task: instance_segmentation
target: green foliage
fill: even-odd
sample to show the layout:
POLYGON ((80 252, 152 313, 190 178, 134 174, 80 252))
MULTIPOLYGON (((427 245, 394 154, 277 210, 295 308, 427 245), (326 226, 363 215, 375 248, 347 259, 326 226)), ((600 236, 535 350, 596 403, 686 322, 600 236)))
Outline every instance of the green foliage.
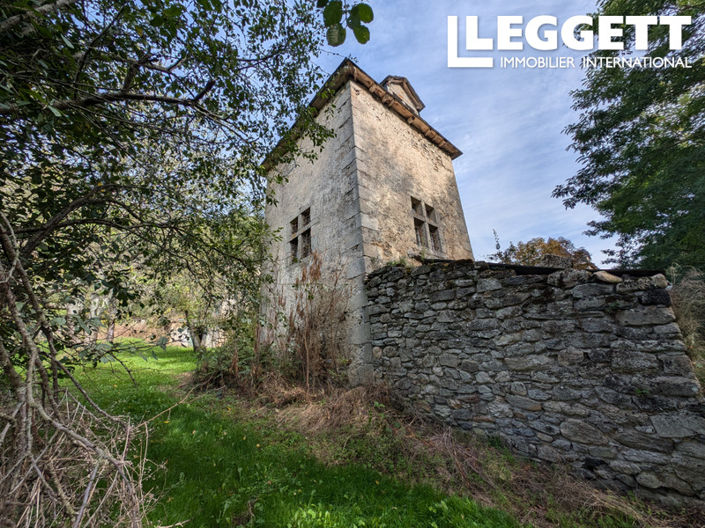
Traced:
MULTIPOLYGON (((262 219, 268 196, 262 160, 278 144, 275 163, 300 155, 310 158, 332 132, 317 124, 307 101, 323 77, 314 61, 325 41, 316 5, 309 0, 8 0, 0 6, 0 365, 12 388, 4 403, 23 419, 14 423, 16 468, 29 487, 12 484, 10 502, 55 519, 55 524, 81 524, 125 505, 136 526, 140 497, 128 496, 134 488, 131 473, 102 447, 75 431, 73 416, 84 416, 56 402, 60 401, 58 376, 72 377, 70 367, 86 361, 95 363, 110 353, 110 345, 97 342, 97 324, 104 317, 113 322, 153 298, 182 310, 196 337, 216 318, 221 319, 226 302, 238 302, 237 319, 252 306, 252 293, 265 280, 260 267, 265 258, 262 241, 270 234, 262 219), (70 480, 80 470, 89 478, 92 460, 106 461, 126 481, 116 488, 108 486, 107 502, 98 499, 87 511, 79 502, 72 520, 73 508, 59 489, 43 478, 51 472, 52 480, 70 480), (32 438, 46 436, 62 444, 64 434, 82 451, 77 465, 62 455, 62 467, 44 458, 44 448, 32 438), (112 489, 128 494, 117 501, 112 489), (32 469, 26 471, 21 464, 32 459, 32 469), (296 134, 287 134, 296 118, 296 134), (300 144, 312 145, 303 153, 300 144)), ((91 410, 97 420, 108 419, 99 407, 91 410)))
MULTIPOLYGON (((11 295, 26 307, 18 316, 37 321, 42 310, 51 323, 74 307, 84 320, 103 316, 91 308, 92 303, 110 299, 110 319, 127 315, 149 302, 166 302, 174 309, 193 309, 201 320, 210 318, 226 298, 251 301, 252 291, 263 281, 259 268, 264 258, 262 241, 269 234, 262 218, 267 195, 260 162, 297 117, 297 130, 318 145, 329 135, 306 110, 310 93, 323 76, 313 61, 323 45, 323 31, 315 4, 282 0, 172 2, 96 0, 48 3, 33 12, 24 0, 13 0, 0 9, 0 168, 1 236, 0 281, 10 277, 11 295), (11 271, 17 258, 30 280, 23 282, 11 271), (29 309, 32 294, 42 302, 29 309)), ((95 328, 77 331, 79 321, 65 316, 63 325, 44 326, 41 339, 60 340, 59 348, 71 349, 79 335, 95 340, 95 328)), ((0 336, 14 358, 25 356, 16 318, 0 313, 0 336)), ((295 141, 284 141, 283 158, 299 152, 295 141)))
MULTIPOLYGON (((583 203, 593 206, 604 216, 604 220, 591 222, 591 234, 604 236, 617 235, 619 250, 610 253, 612 261, 622 264, 664 269, 675 262, 705 270, 705 108, 705 1, 685 2, 670 0, 601 0, 600 15, 685 15, 693 17, 693 24, 684 30, 684 48, 679 51, 670 51, 668 43, 668 27, 650 28, 651 44, 646 56, 688 59, 694 67, 665 69, 619 68, 595 68, 587 71, 584 87, 573 93, 574 107, 580 114, 578 121, 565 130, 573 139, 572 147, 578 154, 582 167, 577 174, 554 190, 554 196, 563 198, 567 208, 583 203)), ((625 29, 626 55, 633 54, 634 37, 633 26, 625 29)), ((609 56, 621 52, 597 51, 596 55, 609 56)))
POLYGON ((412 264, 404 257, 399 258, 391 261, 385 264, 386 266, 393 267, 402 267, 408 269, 412 268, 412 264))
POLYGON ((327 29, 326 35, 328 43, 332 46, 340 46, 345 42, 346 36, 346 26, 352 30, 355 37, 359 43, 364 44, 368 42, 370 37, 369 28, 362 23, 371 23, 374 18, 373 10, 367 3, 357 3, 348 7, 346 2, 338 0, 317 0, 317 6, 323 10, 322 12, 324 24, 327 29), (345 16, 345 25, 342 23, 345 16))
MULTIPOLYGON (((306 437, 289 432, 245 414, 233 419, 237 401, 206 394, 176 407, 152 422, 148 456, 155 464, 147 484, 158 496, 158 502, 149 517, 157 526, 186 521, 193 527, 245 526, 288 527, 330 526, 336 528, 434 526, 444 528, 476 526, 485 528, 517 528, 519 524, 501 511, 480 507, 469 499, 449 496, 425 486, 411 486, 356 463, 330 467, 320 462, 307 448, 306 437)), ((91 388, 101 404, 114 413, 128 413, 136 418, 151 417, 171 405, 180 397, 172 392, 180 376, 194 368, 193 354, 187 349, 169 348, 156 360, 124 359, 133 370, 138 383, 135 387, 126 375, 112 373, 109 368, 85 369, 80 377, 84 385, 91 388)))
POLYGON ((540 237, 534 238, 526 242, 520 242, 515 245, 512 241, 507 248, 502 250, 498 235, 494 232, 496 252, 490 256, 496 261, 507 264, 516 264, 530 266, 541 266, 544 258, 548 256, 557 256, 571 259, 573 266, 579 269, 596 269, 592 262, 590 253, 584 248, 576 248, 572 242, 562 237, 544 239, 540 237))

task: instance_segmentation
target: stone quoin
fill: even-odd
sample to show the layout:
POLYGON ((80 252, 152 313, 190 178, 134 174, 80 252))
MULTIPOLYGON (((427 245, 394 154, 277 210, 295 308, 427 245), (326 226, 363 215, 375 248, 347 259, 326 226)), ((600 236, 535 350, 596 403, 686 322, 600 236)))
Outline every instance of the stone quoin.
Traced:
POLYGON ((311 103, 319 122, 335 132, 313 161, 303 158, 276 164, 272 155, 265 164, 277 203, 267 206, 266 219, 281 235, 272 241, 274 289, 282 294, 285 311, 291 308, 296 282, 316 252, 324 263, 323 275, 342 272, 348 291, 347 308, 342 326, 350 365, 348 374, 351 385, 383 383, 410 408, 429 417, 489 437, 497 437, 521 455, 549 463, 569 463, 579 475, 608 487, 631 490, 666 503, 705 505, 705 402, 672 310, 665 277, 655 271, 576 271, 556 257, 545 268, 475 263, 451 162, 462 153, 419 115, 425 106, 407 79, 391 75, 379 83, 350 61, 345 59, 311 103))

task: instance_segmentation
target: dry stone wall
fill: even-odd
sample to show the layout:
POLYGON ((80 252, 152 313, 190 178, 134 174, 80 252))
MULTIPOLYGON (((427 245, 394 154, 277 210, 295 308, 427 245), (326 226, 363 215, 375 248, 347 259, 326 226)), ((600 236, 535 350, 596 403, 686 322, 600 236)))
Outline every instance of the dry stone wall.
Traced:
POLYGON ((537 460, 570 463, 581 476, 611 487, 627 489, 667 502, 705 501, 705 405, 670 304, 666 278, 641 272, 611 273, 524 267, 457 261, 428 264, 414 269, 387 267, 374 272, 366 279, 375 379, 389 385, 395 393, 421 413, 483 435, 497 437, 519 453, 537 460))

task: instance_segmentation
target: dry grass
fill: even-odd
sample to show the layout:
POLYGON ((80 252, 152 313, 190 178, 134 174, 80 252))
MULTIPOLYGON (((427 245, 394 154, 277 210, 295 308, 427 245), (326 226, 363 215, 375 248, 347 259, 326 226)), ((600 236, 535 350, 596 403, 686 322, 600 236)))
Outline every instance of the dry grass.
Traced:
POLYGON ((351 288, 346 284, 344 273, 346 264, 343 258, 324 260, 319 253, 313 252, 307 262, 301 267, 300 274, 290 292, 291 298, 286 295, 282 286, 269 292, 266 298, 266 327, 258 326, 255 344, 255 356, 259 358, 261 352, 275 360, 252 368, 251 383, 258 386, 270 372, 282 373, 285 377, 299 381, 310 391, 314 392, 323 386, 338 382, 342 377, 342 367, 349 359, 345 357, 346 313, 351 288))
POLYGON ((560 526, 638 526, 660 528, 705 527, 704 512, 669 512, 652 504, 594 488, 588 483, 570 475, 568 469, 559 465, 538 464, 512 456, 507 450, 471 435, 420 419, 401 410, 384 390, 359 387, 352 389, 332 388, 311 392, 279 379, 272 379, 261 386, 257 399, 248 399, 249 412, 269 421, 273 420, 283 431, 294 431, 305 436, 316 456, 329 464, 361 463, 407 481, 429 484, 447 493, 469 496, 482 505, 505 510, 521 522, 540 528, 560 526))
POLYGON ((691 358, 693 360, 696 372, 701 383, 705 386, 705 275, 694 269, 681 269, 673 266, 669 271, 669 277, 672 282, 671 296, 675 313, 691 358))

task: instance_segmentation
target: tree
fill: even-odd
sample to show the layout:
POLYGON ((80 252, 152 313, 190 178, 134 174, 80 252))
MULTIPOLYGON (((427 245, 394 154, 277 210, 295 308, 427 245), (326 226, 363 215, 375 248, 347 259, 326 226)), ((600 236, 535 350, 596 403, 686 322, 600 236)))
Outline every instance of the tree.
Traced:
POLYGON ((541 266, 547 256, 557 256, 571 259, 573 267, 580 269, 597 269, 592 262, 590 253, 584 248, 576 248, 572 242, 562 237, 545 239, 538 237, 525 242, 520 242, 515 245, 512 241, 507 249, 502 250, 497 233, 495 231, 496 253, 492 255, 493 259, 506 264, 516 264, 530 266, 541 266))
POLYGON ((333 46, 339 46, 346 40, 346 26, 352 30, 355 37, 359 43, 364 44, 369 41, 370 33, 368 27, 363 24, 373 22, 374 17, 372 8, 368 4, 362 3, 358 3, 348 7, 346 2, 338 0, 317 0, 317 6, 323 9, 323 15, 324 23, 327 29, 326 34, 328 43, 333 46))
MULTIPOLYGON (((65 309, 90 295, 105 295, 124 307, 139 294, 130 278, 133 267, 159 285, 179 269, 208 296, 213 279, 225 277, 231 289, 260 276, 262 222, 255 222, 267 197, 260 162, 281 136, 283 148, 276 151, 286 159, 302 152, 288 130, 295 119, 297 136, 309 138, 314 149, 331 134, 317 124, 306 102, 323 75, 314 62, 323 44, 324 26, 340 22, 334 18, 321 20, 321 10, 310 0, 169 0, 51 0, 45 3, 11 0, 0 6, 0 242, 0 362, 8 388, 0 402, 0 495, 12 498, 0 516, 11 519, 33 514, 35 524, 140 524, 139 495, 121 441, 128 445, 135 431, 130 424, 107 415, 73 379, 70 363, 107 352, 103 342, 87 348, 71 329, 96 330, 88 319, 65 309), (61 389, 59 377, 71 378, 81 398, 61 389), (44 438, 52 438, 51 446, 68 446, 66 454, 44 449, 44 438), (93 492, 98 482, 108 495, 93 492), (92 417, 77 423, 75 416, 92 417)), ((356 5, 342 10, 352 18, 356 5)), ((360 21, 372 18, 358 13, 360 21)))
MULTIPOLYGON (((693 24, 684 29, 683 50, 669 50, 669 28, 661 26, 650 28, 650 46, 644 56, 688 59, 693 68, 593 68, 587 71, 583 88, 573 92, 574 107, 580 114, 578 121, 567 128, 582 166, 576 175, 554 190, 554 196, 563 198, 567 208, 582 202, 592 206, 604 216, 604 220, 591 222, 590 234, 607 237, 617 234, 619 250, 609 253, 613 262, 663 269, 675 262, 705 269, 705 3, 699 0, 601 0, 600 15, 684 15, 693 17, 693 24)), ((637 56, 633 26, 625 26, 625 52, 597 51, 598 56, 628 55, 637 56)))

